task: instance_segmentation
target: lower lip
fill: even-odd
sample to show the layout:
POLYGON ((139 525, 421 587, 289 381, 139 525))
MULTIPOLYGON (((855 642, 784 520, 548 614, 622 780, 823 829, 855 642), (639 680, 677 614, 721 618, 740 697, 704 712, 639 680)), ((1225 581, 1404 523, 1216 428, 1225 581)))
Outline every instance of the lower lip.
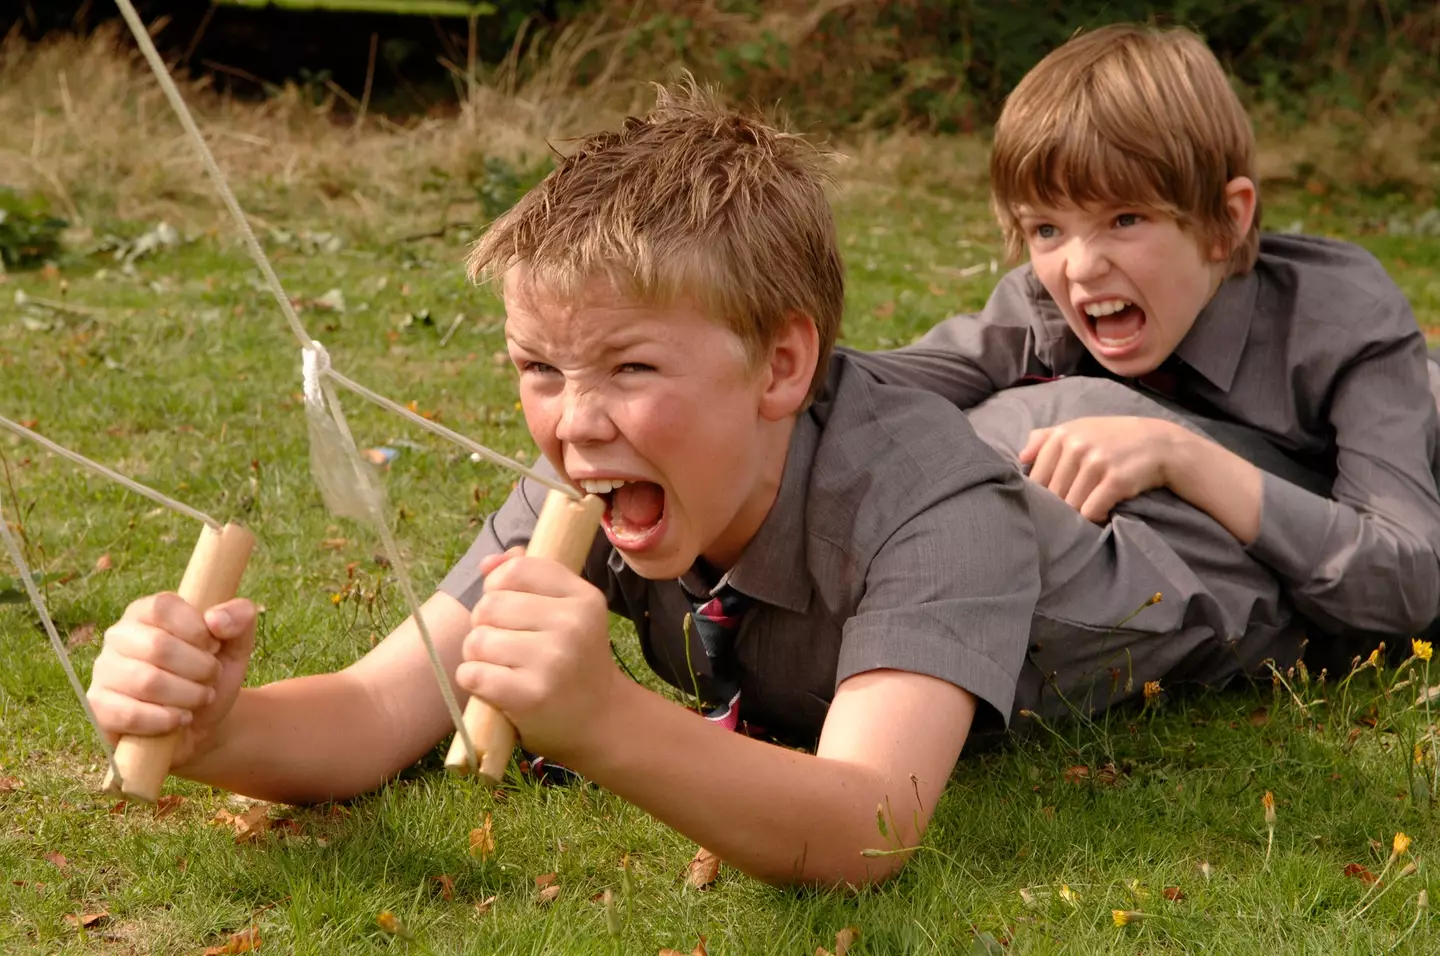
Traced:
POLYGON ((613 546, 625 554, 642 554, 658 547, 668 526, 669 513, 667 508, 663 510, 659 520, 655 525, 642 534, 618 536, 611 523, 610 510, 608 506, 602 520, 602 526, 608 539, 613 546))
POLYGON ((1100 339, 1096 333, 1093 321, 1089 321, 1087 315, 1087 327, 1097 352, 1106 358, 1117 359, 1128 357, 1139 351, 1144 342, 1147 322, 1143 319, 1139 330, 1133 335, 1121 341, 1109 341, 1100 339))

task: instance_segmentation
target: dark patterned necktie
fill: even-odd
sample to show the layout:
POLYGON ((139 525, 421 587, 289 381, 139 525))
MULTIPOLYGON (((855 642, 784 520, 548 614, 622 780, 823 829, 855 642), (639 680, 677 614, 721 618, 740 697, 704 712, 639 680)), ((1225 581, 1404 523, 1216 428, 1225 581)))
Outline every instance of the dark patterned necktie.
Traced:
POLYGON ((754 603, 753 599, 728 586, 722 586, 710 595, 698 597, 686 592, 694 610, 690 620, 711 665, 713 696, 712 706, 705 714, 707 719, 734 731, 739 727, 740 697, 739 669, 734 645, 744 615, 754 603))

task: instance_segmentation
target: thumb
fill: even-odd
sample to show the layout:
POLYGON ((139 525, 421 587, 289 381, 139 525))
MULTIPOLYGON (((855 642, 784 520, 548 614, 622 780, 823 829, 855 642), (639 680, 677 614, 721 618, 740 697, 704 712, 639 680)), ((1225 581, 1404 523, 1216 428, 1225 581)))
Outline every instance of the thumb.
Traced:
POLYGON ((1018 459, 1021 464, 1032 464, 1051 434, 1052 429, 1048 428, 1032 429, 1026 444, 1019 452, 1018 459))
POLYGON ((257 614, 255 606, 249 599, 236 598, 211 607, 204 614, 205 624, 213 636, 223 641, 231 640, 253 633, 257 614))

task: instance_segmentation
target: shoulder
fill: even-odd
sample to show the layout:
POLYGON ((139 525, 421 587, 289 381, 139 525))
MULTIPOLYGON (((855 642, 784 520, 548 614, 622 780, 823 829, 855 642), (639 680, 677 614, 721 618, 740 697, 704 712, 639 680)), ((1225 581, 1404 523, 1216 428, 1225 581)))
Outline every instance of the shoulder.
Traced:
POLYGON ((1404 295, 1374 255, 1354 243, 1320 237, 1288 234, 1266 234, 1262 236, 1256 270, 1263 281, 1276 286, 1288 306, 1307 322, 1355 330, 1370 337, 1390 331, 1415 332, 1415 322, 1404 295), (1394 328, 1377 324, 1377 320, 1389 317, 1399 324, 1394 328))
POLYGON ((1020 488, 1020 473, 977 436, 964 412, 937 395, 915 389, 879 384, 852 364, 846 355, 838 353, 832 362, 827 390, 810 412, 820 427, 808 483, 807 524, 809 533, 853 548, 859 554, 875 551, 896 528, 936 509, 955 507, 957 499, 978 502, 988 486, 1020 488))

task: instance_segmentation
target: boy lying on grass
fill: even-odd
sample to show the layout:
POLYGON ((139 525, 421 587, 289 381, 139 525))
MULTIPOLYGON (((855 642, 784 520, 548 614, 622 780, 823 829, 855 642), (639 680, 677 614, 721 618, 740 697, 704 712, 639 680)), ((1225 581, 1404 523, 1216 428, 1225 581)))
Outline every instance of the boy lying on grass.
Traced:
MULTIPOLYGON (((653 114, 592 137, 487 232, 471 254, 472 273, 503 281, 507 341, 529 430, 555 472, 608 503, 603 527, 581 576, 523 553, 545 490, 523 481, 423 609, 431 632, 460 690, 494 703, 516 725, 523 745, 631 801, 746 872, 773 883, 864 884, 889 877, 905 858, 861 856, 877 843, 876 806, 890 807, 896 840, 916 845, 972 727, 1000 728, 1019 707, 1046 713, 1105 705, 1162 676, 1218 681, 1296 645, 1274 581, 1204 514, 1164 493, 1138 498, 1123 537, 1085 520, 986 446, 951 403, 926 392, 876 384, 833 347, 840 326, 844 280, 819 152, 801 140, 719 107, 695 91, 663 95, 653 114), (664 680, 708 705, 707 717, 626 679, 611 658, 608 612, 633 620, 647 661, 664 680), (1197 546, 1177 554, 1160 535, 1171 530, 1197 546)), ((107 633, 89 695, 108 733, 157 734, 184 727, 175 772, 268 800, 315 803, 375 789, 452 732, 412 620, 346 670, 240 690, 255 631, 253 605, 239 599, 200 615, 172 594, 139 599, 107 633)))
POLYGON ((1204 41, 1189 32, 1119 24, 1077 36, 1041 60, 1009 96, 997 126, 991 168, 993 202, 1012 256, 1026 248, 1030 263, 1004 276, 981 315, 947 319, 913 346, 865 360, 881 379, 926 387, 969 409, 1005 389, 997 427, 984 436, 1031 468, 1028 474, 1094 522, 1104 521, 1118 502, 1163 487, 1209 513, 1279 578, 1297 609, 1327 631, 1409 636, 1440 618, 1440 433, 1425 342, 1406 299, 1370 254, 1348 243, 1295 235, 1261 235, 1252 128, 1242 106, 1204 41))

